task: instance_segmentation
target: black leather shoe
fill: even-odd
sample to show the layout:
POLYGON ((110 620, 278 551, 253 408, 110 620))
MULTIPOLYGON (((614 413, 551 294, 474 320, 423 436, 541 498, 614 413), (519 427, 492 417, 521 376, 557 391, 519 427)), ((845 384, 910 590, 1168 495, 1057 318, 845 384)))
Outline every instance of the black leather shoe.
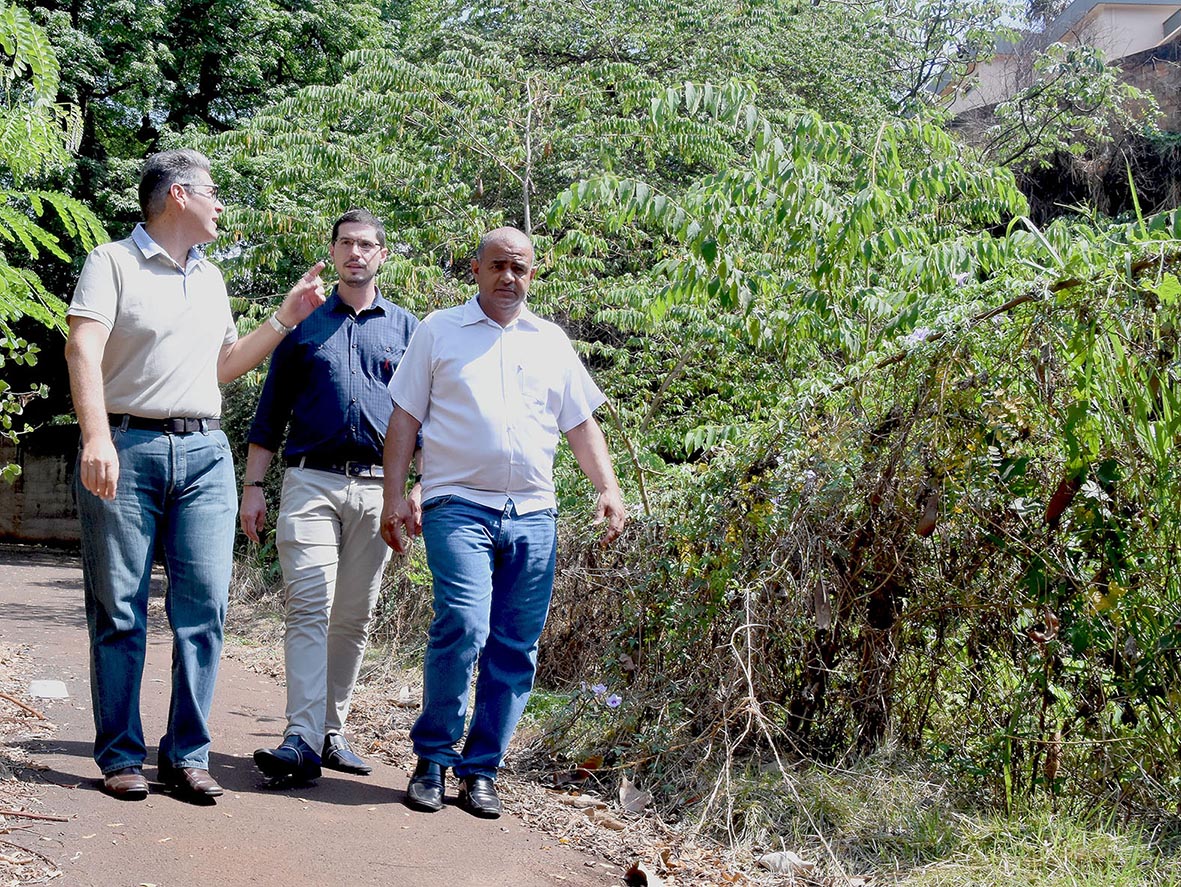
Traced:
POLYGON ((293 733, 285 736, 278 749, 258 749, 253 754, 254 763, 264 775, 272 779, 286 779, 293 783, 305 783, 321 777, 321 759, 298 734, 293 733))
POLYGON ((110 796, 123 800, 141 800, 147 797, 149 787, 140 767, 133 766, 124 768, 104 774, 103 783, 103 791, 110 796))
POLYGON ((473 815, 481 818, 493 819, 501 817, 502 807, 493 780, 489 777, 477 775, 472 775, 462 778, 459 783, 458 796, 458 803, 461 808, 473 815))
POLYGON ((404 802, 407 807, 423 812, 438 812, 443 806, 446 768, 432 761, 420 757, 409 783, 404 802))
POLYGON ((370 775, 373 768, 368 764, 350 748, 348 741, 342 734, 334 733, 326 736, 321 756, 322 766, 325 768, 356 775, 370 775))

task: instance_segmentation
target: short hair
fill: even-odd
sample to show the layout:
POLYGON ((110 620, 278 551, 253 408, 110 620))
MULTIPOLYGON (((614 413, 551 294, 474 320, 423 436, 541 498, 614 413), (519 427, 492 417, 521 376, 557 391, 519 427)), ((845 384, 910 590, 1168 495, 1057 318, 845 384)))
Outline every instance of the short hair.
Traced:
POLYGON ((384 248, 386 244, 386 233, 383 223, 370 211, 360 208, 351 208, 337 219, 333 226, 331 237, 332 242, 336 241, 339 229, 342 224, 360 224, 370 226, 375 229, 378 242, 384 248))
POLYGON ((142 171, 139 186, 139 202, 145 221, 150 221, 164 211, 166 203, 166 196, 173 183, 187 183, 195 171, 210 173, 210 161, 201 153, 192 149, 177 149, 157 153, 147 158, 142 171))
MULTIPOLYGON (((531 237, 521 230, 511 226, 504 226, 488 232, 482 235, 478 243, 475 256, 477 261, 482 260, 483 255, 486 245, 494 240, 498 240, 505 237, 510 232, 517 234, 524 238, 533 252, 533 242, 531 237)), ((534 253, 534 262, 536 262, 536 256, 534 253)))

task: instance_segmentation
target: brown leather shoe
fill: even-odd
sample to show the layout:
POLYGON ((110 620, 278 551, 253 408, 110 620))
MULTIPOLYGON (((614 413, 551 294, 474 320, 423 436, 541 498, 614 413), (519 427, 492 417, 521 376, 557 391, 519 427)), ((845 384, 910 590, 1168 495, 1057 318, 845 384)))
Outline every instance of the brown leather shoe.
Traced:
POLYGON ((141 800, 147 797, 149 788, 148 783, 140 767, 127 767, 105 774, 103 780, 103 791, 113 797, 123 800, 141 800))
POLYGON ((187 767, 177 768, 165 761, 159 764, 159 778, 161 782, 178 794, 197 800, 210 800, 223 794, 223 790, 206 769, 187 767))

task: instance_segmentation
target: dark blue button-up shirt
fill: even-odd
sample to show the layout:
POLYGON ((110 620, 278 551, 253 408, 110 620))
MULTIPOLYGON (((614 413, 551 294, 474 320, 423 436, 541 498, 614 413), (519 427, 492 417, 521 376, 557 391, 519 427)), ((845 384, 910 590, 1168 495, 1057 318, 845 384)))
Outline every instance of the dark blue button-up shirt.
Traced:
POLYGON ((289 458, 307 457, 334 462, 354 461, 381 465, 385 434, 394 404, 387 386, 418 322, 412 314, 377 294, 373 303, 359 314, 341 300, 335 288, 324 305, 303 321, 274 350, 248 441, 276 453, 290 424, 284 454, 289 458))

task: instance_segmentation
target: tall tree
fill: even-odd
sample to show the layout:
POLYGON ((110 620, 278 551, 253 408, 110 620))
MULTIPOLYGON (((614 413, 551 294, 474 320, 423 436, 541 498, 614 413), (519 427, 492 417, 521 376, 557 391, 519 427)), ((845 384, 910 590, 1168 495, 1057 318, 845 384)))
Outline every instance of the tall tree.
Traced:
POLYGON ((77 106, 82 121, 77 179, 69 184, 76 197, 91 202, 108 225, 122 227, 134 221, 138 213, 134 194, 135 172, 141 159, 187 129, 220 132, 240 124, 254 112, 308 83, 332 83, 340 78, 342 56, 358 46, 382 45, 388 40, 382 5, 356 0, 263 0, 245 4, 221 0, 166 0, 162 2, 77 0, 21 0, 46 32, 61 57, 72 60, 60 79, 60 98, 77 106))
MULTIPOLYGON (((68 164, 71 150, 76 147, 80 125, 77 109, 57 102, 59 65, 44 33, 22 8, 0 2, 0 365, 35 366, 40 348, 22 335, 23 322, 32 322, 59 332, 64 329, 64 303, 48 291, 29 264, 47 256, 66 262, 71 260, 60 239, 45 223, 51 222, 86 250, 106 238, 99 220, 79 201, 62 193, 40 187, 41 179, 68 164)), ((30 398, 46 396, 43 383, 25 391, 15 390, 8 379, 0 379, 0 434, 14 440, 25 428, 18 420, 30 398)), ((3 475, 10 478, 17 470, 15 466, 2 466, 3 475)))

